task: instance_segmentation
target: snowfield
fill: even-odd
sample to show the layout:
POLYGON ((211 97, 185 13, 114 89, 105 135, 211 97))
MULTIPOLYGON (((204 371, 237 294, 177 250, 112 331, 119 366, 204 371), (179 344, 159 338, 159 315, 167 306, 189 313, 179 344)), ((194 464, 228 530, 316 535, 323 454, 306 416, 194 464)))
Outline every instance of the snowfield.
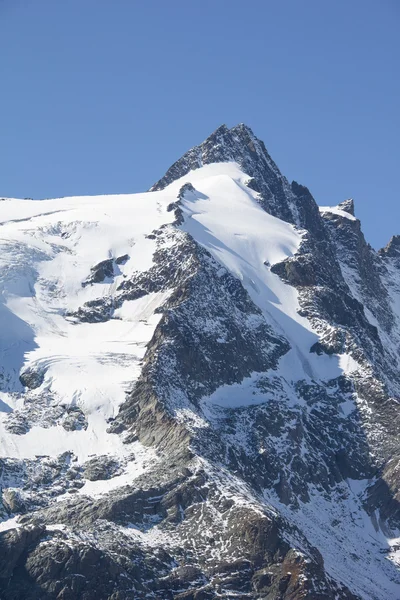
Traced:
POLYGON ((57 404, 79 406, 88 418, 88 429, 68 432, 60 426, 50 427, 33 426, 24 436, 10 434, 0 421, 0 455, 27 458, 46 454, 55 455, 72 450, 83 462, 90 454, 118 453, 125 452, 120 437, 107 434, 107 419, 115 416, 133 382, 140 372, 140 365, 146 347, 160 318, 154 311, 166 298, 165 294, 154 294, 126 303, 116 311, 114 320, 102 323, 79 323, 66 315, 86 302, 97 298, 112 297, 118 284, 134 270, 146 270, 151 266, 155 243, 146 237, 153 229, 172 218, 165 208, 172 199, 167 194, 149 202, 150 194, 66 198, 40 201, 7 199, 0 202, 1 239, 0 278, 2 323, 6 326, 0 344, 3 385, 0 408, 4 417, 24 401, 19 376, 26 368, 34 368, 45 373, 42 385, 29 394, 52 396, 57 404), (130 257, 125 264, 119 264, 113 277, 108 281, 82 286, 94 265, 109 258, 117 258, 126 254, 130 257))

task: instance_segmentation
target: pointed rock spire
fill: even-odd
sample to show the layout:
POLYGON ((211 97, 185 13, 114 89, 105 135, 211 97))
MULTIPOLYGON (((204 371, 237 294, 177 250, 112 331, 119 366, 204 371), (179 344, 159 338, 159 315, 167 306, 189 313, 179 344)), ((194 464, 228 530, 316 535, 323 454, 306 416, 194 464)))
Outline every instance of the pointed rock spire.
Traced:
POLYGON ((338 205, 338 208, 343 211, 348 213, 353 216, 355 216, 354 200, 351 198, 349 198, 338 205))
POLYGON ((400 257, 400 235, 394 235, 386 246, 378 251, 379 254, 384 257, 395 258, 400 257))

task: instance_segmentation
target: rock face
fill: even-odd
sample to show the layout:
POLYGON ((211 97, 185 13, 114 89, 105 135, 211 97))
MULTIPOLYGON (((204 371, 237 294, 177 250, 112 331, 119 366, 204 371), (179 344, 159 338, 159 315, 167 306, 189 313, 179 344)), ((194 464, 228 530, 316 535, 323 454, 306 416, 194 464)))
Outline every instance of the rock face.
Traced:
MULTIPOLYGON (((38 207, 15 234, 14 219, 3 225, 5 266, 1 282, 5 302, 21 289, 20 300, 0 307, 7 337, 13 341, 13 361, 3 365, 0 435, 1 502, 0 507, 0 598, 5 600, 128 599, 185 600, 383 600, 400 598, 400 478, 400 401, 400 238, 396 235, 384 249, 376 253, 366 242, 351 199, 333 207, 319 208, 307 188, 284 179, 264 146, 246 125, 221 127, 204 142, 186 153, 146 195, 98 199, 99 215, 93 214, 92 199, 82 199, 63 216, 52 206, 38 207)), ((62 200, 46 201, 62 207, 62 200)))

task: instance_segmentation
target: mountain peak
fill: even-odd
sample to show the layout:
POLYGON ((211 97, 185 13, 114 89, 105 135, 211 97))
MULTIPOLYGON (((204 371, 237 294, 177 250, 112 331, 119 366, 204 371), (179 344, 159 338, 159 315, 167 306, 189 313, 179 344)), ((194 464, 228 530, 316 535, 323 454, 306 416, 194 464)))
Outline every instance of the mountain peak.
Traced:
POLYGON ((274 216, 303 229, 312 229, 320 238, 322 235, 318 207, 308 189, 293 182, 292 186, 282 174, 268 152, 263 142, 257 138, 249 126, 241 123, 229 129, 224 125, 219 126, 204 142, 188 151, 170 167, 164 176, 149 191, 160 191, 173 182, 186 176, 192 171, 212 163, 237 162, 244 174, 248 176, 247 186, 258 193, 258 201, 264 210, 274 216))
POLYGON ((296 212, 290 204, 293 193, 290 185, 270 156, 263 142, 256 137, 250 127, 243 123, 241 123, 229 129, 225 124, 218 127, 205 141, 189 150, 167 170, 166 175, 153 185, 150 191, 160 191, 173 182, 187 175, 191 171, 212 163, 237 162, 245 174, 249 176, 248 186, 258 193, 260 203, 267 212, 284 220, 296 224, 295 217, 296 212))
POLYGON ((231 133, 237 133, 235 132, 245 133, 251 136, 254 136, 254 134, 252 130, 249 126, 242 122, 235 126, 230 129, 231 133))
POLYGON ((400 256, 400 235, 394 235, 385 247, 379 250, 379 254, 382 256, 388 257, 392 258, 400 256))
POLYGON ((212 137, 213 135, 222 134, 229 132, 229 129, 226 124, 222 124, 208 137, 212 137))
POLYGON ((251 177, 253 169, 249 168, 249 163, 262 161, 268 163, 269 168, 277 175, 282 177, 262 142, 256 138, 251 129, 242 122, 230 129, 223 123, 200 144, 192 148, 171 166, 163 177, 149 191, 157 191, 163 189, 172 182, 186 175, 190 171, 212 163, 236 161, 251 177))
POLYGON ((355 216, 354 200, 350 198, 340 203, 338 206, 339 209, 350 214, 350 215, 355 216))

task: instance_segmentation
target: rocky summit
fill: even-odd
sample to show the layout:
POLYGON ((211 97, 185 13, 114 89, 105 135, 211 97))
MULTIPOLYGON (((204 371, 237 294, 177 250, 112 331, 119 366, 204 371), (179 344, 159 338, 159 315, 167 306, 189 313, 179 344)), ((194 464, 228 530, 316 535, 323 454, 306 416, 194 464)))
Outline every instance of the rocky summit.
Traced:
POLYGON ((1 475, 0 532, 0 599, 10 600, 400 600, 400 238, 395 236, 383 250, 376 251, 365 241, 352 199, 333 207, 319 207, 306 187, 288 182, 249 127, 242 124, 229 129, 224 125, 178 160, 148 193, 46 200, 0 200, 0 276, 0 453, 1 475))

